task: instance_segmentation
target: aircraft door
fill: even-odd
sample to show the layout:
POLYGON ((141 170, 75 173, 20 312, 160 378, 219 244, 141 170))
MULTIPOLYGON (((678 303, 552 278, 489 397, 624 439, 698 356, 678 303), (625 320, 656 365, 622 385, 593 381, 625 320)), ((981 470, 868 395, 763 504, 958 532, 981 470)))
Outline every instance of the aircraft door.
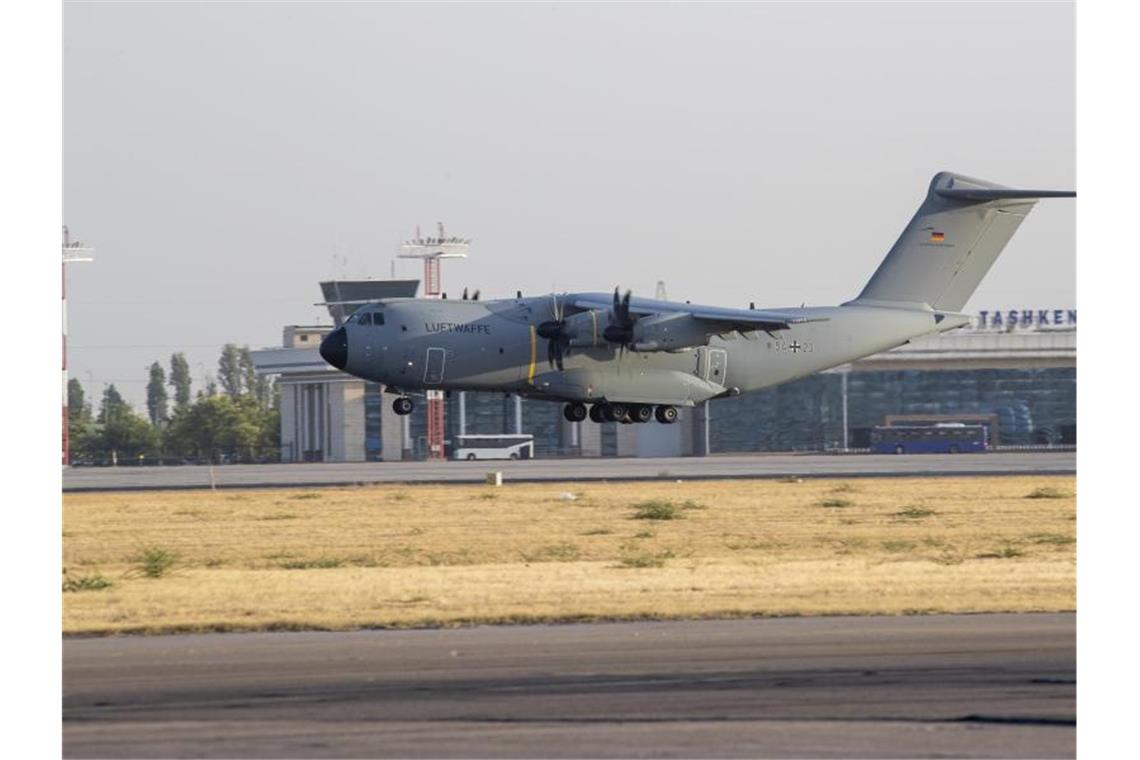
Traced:
POLYGON ((425 385, 437 385, 441 384, 443 379, 446 354, 446 349, 439 347, 429 347, 426 352, 426 356, 424 382, 425 385))
POLYGON ((725 372, 728 367, 728 352, 723 349, 716 349, 707 348, 702 349, 705 354, 705 375, 702 376, 709 382, 719 385, 724 385, 725 372))

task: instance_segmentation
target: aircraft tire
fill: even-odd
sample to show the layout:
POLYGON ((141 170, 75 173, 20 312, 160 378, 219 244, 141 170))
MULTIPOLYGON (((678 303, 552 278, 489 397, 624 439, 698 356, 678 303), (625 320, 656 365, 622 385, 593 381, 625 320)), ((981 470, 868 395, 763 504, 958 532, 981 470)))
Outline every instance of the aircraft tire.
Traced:
POLYGON ((414 402, 410 399, 406 397, 399 397, 393 401, 392 406, 394 412, 398 415, 402 416, 410 414, 414 408, 414 402))
POLYGON ((662 424, 671 424, 676 421, 678 414, 676 407, 669 405, 660 405, 656 407, 655 416, 658 422, 662 424))
POLYGON ((617 403, 611 403, 606 405, 604 412, 606 421, 621 421, 628 416, 628 410, 625 404, 617 403))
POLYGON ((649 405, 639 405, 631 406, 629 414, 632 421, 639 424, 649 423, 653 418, 653 407, 649 405))
POLYGON ((568 421, 573 422, 580 422, 586 418, 588 414, 585 405, 579 402, 572 402, 565 405, 563 409, 564 418, 568 421))
POLYGON ((604 405, 600 403, 595 403, 590 408, 589 413, 589 417, 593 422, 601 424, 605 422, 604 411, 604 405))

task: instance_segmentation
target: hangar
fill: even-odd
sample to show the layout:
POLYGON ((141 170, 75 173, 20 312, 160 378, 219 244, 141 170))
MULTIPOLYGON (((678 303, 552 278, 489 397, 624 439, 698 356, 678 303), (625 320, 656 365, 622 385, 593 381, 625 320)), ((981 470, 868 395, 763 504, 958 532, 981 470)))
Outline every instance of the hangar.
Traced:
MULTIPOLYGON (((446 400, 446 439, 465 434, 533 433, 536 456, 679 456, 748 451, 812 451, 866 448, 871 428, 892 419, 988 418, 997 421, 996 437, 1002 445, 1076 445, 1076 310, 1026 308, 979 311, 973 326, 922 340, 784 385, 683 410, 677 425, 568 423, 561 415, 561 405, 494 393, 452 393, 446 400)), ((422 404, 407 418, 395 415, 381 386, 339 372, 323 362, 316 347, 333 325, 286 325, 281 346, 250 352, 259 372, 277 376, 281 395, 281 461, 367 461, 421 459, 426 455, 426 420, 422 404)), ((381 298, 415 296, 417 280, 365 280, 321 282, 323 300, 335 325, 363 303, 381 298)))

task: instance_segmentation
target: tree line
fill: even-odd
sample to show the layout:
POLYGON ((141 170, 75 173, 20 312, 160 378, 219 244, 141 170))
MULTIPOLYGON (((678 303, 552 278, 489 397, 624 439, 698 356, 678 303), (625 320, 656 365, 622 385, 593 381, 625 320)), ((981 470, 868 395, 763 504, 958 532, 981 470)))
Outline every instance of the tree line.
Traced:
POLYGON ((131 464, 244 462, 277 461, 280 449, 279 396, 275 381, 257 374, 248 347, 226 344, 220 353, 217 374, 193 395, 190 367, 183 353, 174 353, 169 360, 169 371, 157 360, 149 366, 145 415, 134 410, 112 383, 105 387, 96 412, 86 398, 81 384, 74 378, 68 381, 68 409, 71 459, 74 464, 131 464))

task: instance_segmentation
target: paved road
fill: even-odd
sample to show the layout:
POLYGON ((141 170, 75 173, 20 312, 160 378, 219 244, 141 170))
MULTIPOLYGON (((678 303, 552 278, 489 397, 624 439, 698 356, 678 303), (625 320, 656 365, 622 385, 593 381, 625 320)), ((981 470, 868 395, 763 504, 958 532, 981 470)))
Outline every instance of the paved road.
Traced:
POLYGON ((135 757, 176 756, 279 757, 488 757, 773 756, 800 757, 1073 757, 1075 753, 1075 615, 1066 614, 699 621, 584 625, 482 627, 454 630, 202 635, 64 640, 64 756, 135 757))
POLYGON ((403 482, 482 482, 488 470, 502 470, 506 481, 561 481, 778 477, 792 475, 808 477, 909 476, 993 474, 1071 474, 1076 472, 1075 452, 994 453, 965 455, 744 455, 685 458, 634 458, 547 459, 513 462, 449 462, 327 463, 301 464, 161 467, 73 468, 63 471, 64 491, 209 488, 212 480, 219 487, 285 487, 403 482))

